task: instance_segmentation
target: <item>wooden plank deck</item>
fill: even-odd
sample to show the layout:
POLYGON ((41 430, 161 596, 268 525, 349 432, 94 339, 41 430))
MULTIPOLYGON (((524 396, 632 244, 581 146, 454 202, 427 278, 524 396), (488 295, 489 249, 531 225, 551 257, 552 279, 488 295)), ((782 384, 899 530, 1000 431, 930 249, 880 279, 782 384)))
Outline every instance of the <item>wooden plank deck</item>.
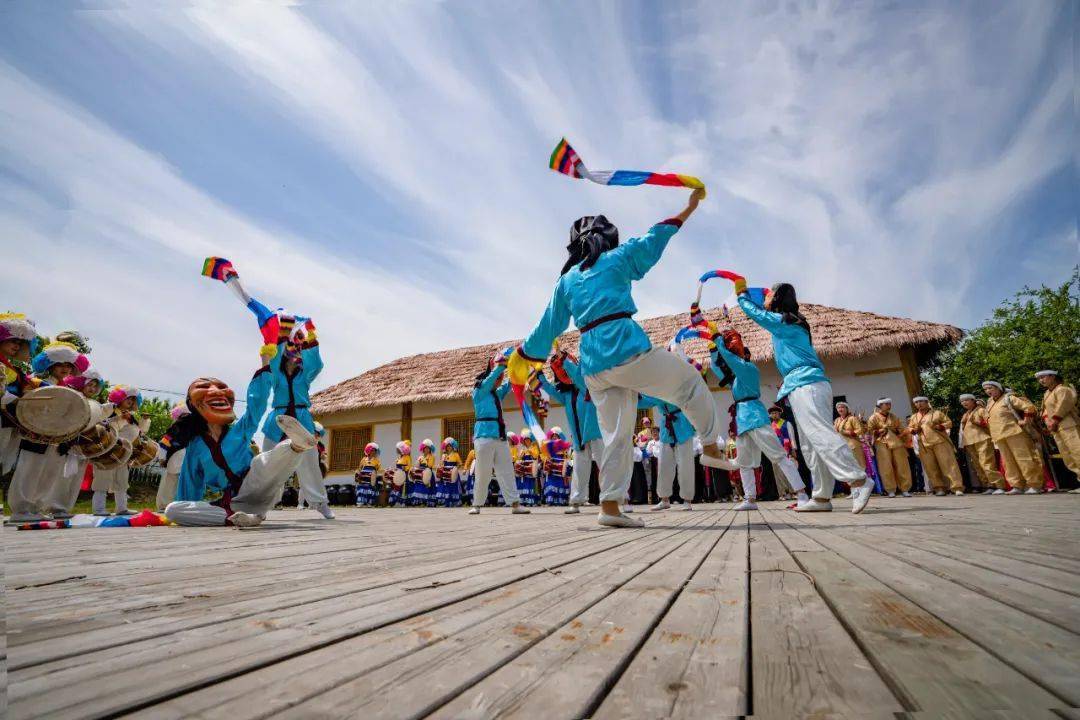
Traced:
POLYGON ((772 502, 753 513, 734 513, 723 503, 648 515, 644 531, 599 529, 590 513, 568 516, 553 508, 518 517, 491 508, 475 518, 460 510, 344 509, 333 523, 296 511, 279 511, 259 530, 167 528, 22 532, 4 529, 5 654, 7 717, 298 718, 1080 718, 1080 495, 1049 496, 876 499, 863 516, 842 512, 799 516, 772 502))

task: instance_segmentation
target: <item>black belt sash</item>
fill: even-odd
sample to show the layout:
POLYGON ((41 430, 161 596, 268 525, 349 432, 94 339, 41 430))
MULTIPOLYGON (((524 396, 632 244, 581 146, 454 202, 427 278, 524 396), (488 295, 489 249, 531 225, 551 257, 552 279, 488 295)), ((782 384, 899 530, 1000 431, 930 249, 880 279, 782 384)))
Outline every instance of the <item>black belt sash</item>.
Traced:
POLYGON ((579 329, 579 333, 583 334, 595 328, 600 325, 617 320, 631 318, 634 313, 627 311, 614 313, 600 317, 588 323, 579 329))

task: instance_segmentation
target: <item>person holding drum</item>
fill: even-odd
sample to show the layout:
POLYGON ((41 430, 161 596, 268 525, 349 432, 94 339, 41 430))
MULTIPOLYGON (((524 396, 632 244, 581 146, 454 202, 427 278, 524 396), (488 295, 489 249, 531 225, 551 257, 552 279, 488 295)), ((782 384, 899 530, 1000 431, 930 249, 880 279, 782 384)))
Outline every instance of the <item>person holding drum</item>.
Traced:
POLYGON ((435 503, 433 479, 437 461, 434 455, 435 446, 432 440, 424 438, 419 447, 419 455, 416 467, 411 471, 410 505, 416 507, 434 507, 435 503))
POLYGON ((411 453, 411 446, 408 440, 397 442, 395 447, 397 458, 394 468, 387 470, 384 476, 384 485, 390 489, 387 500, 387 506, 392 507, 403 503, 404 486, 412 464, 411 453))
POLYGON ((445 507, 457 507, 461 505, 460 481, 460 471, 461 461, 458 442, 453 437, 447 437, 442 441, 440 464, 436 474, 438 479, 436 483, 436 504, 445 507))
POLYGON ((91 488, 93 492, 92 501, 92 513, 98 516, 108 516, 107 505, 107 496, 110 491, 114 494, 115 515, 134 515, 127 507, 127 496, 129 473, 129 460, 140 435, 149 429, 149 418, 141 418, 138 413, 142 403, 141 392, 136 388, 123 385, 116 385, 109 391, 109 401, 114 407, 114 414, 106 421, 116 432, 122 443, 126 441, 131 449, 127 456, 115 461, 105 462, 99 459, 95 464, 94 476, 91 488))
POLYGON ((315 437, 297 418, 284 414, 278 415, 275 421, 285 440, 253 457, 249 445, 267 408, 273 383, 268 354, 276 349, 272 346, 262 355, 263 363, 248 385, 246 412, 238 420, 234 410, 235 392, 218 378, 204 377, 195 380, 188 386, 186 404, 192 412, 176 423, 171 438, 173 446, 187 449, 178 483, 177 500, 166 506, 165 515, 181 526, 218 526, 253 527, 261 524, 280 496, 285 483, 301 464, 302 454, 316 447, 315 437), (207 490, 222 492, 221 498, 212 503, 204 500, 207 490))
POLYGON ((568 480, 569 476, 568 469, 569 464, 568 455, 570 444, 561 428, 555 426, 548 431, 544 445, 544 460, 543 464, 544 478, 544 488, 543 495, 545 504, 552 506, 567 506, 570 493, 568 480))
MULTIPOLYGON (((280 415, 286 415, 297 419, 310 433, 315 433, 315 423, 310 411, 309 389, 324 367, 314 324, 310 320, 290 338, 290 332, 295 323, 295 318, 283 316, 276 354, 269 364, 273 380, 273 406, 262 427, 263 438, 262 450, 268 451, 281 441, 283 436, 275 420, 280 415)), ((334 519, 319 466, 319 455, 316 447, 303 458, 297 474, 300 485, 300 496, 326 519, 334 519)))
POLYGON ((540 495, 537 491, 537 480, 540 475, 540 464, 541 456, 539 444, 529 429, 524 427, 521 432, 517 458, 515 462, 515 478, 516 486, 522 504, 528 507, 539 505, 540 495))
MULTIPOLYGON (((74 449, 65 462, 61 476, 56 479, 46 496, 43 509, 55 519, 66 519, 70 517, 78 498, 89 457, 97 456, 109 450, 116 442, 114 435, 104 428, 99 430, 88 431, 79 436, 74 449)), ((101 392, 103 379, 99 372, 92 367, 79 374, 66 377, 61 384, 78 392, 89 401, 96 401, 101 392)))
MULTIPOLYGON (((31 356, 31 343, 35 341, 37 335, 35 324, 22 313, 0 313, 0 372, 3 376, 4 387, 2 404, 5 408, 10 402, 19 397, 30 382, 31 369, 29 363, 31 356)), ((6 413, 0 412, 0 473, 5 473, 13 468, 18 455, 20 438, 15 420, 6 413)))
POLYGON ((7 498, 12 513, 11 522, 35 522, 44 518, 42 510, 55 482, 62 478, 67 456, 75 440, 91 419, 91 406, 81 394, 61 385, 66 378, 89 367, 89 360, 70 343, 50 343, 32 359, 31 367, 40 382, 40 388, 29 377, 25 378, 23 396, 5 405, 5 411, 16 423, 20 437, 19 453, 7 498))
POLYGON ((364 456, 355 474, 356 490, 356 507, 375 506, 377 497, 376 482, 381 466, 379 459, 380 449, 377 443, 369 442, 364 449, 364 456))

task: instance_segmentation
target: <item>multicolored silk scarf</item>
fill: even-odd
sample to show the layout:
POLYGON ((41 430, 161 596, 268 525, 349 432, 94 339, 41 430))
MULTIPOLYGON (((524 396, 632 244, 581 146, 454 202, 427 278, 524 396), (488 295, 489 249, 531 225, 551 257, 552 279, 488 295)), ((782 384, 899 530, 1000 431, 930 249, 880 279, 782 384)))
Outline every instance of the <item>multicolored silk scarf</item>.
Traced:
POLYGON ((615 170, 589 170, 564 137, 555 148, 551 155, 549 165, 550 169, 574 178, 585 179, 601 185, 624 186, 652 185, 698 189, 705 189, 701 180, 693 176, 670 173, 657 173, 649 171, 615 170))

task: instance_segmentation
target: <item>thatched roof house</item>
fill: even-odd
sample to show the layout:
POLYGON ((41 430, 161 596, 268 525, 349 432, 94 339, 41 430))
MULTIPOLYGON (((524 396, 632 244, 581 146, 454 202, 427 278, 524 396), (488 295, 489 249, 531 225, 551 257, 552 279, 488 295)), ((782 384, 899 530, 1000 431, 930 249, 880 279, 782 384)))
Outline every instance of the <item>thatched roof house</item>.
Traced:
MULTIPOLYGON (((409 356, 392 361, 314 394, 311 409, 319 416, 351 410, 397 404, 462 399, 470 396, 475 375, 497 349, 519 343, 521 339, 409 356)), ((804 303, 801 308, 811 324, 816 349, 823 358, 856 358, 872 355, 887 349, 911 348, 919 361, 961 338, 963 331, 953 326, 804 303)), ((741 333, 755 360, 759 362, 772 360, 772 347, 767 333, 736 308, 730 311, 731 324, 741 333)), ((655 345, 666 345, 688 319, 684 313, 650 318, 641 323, 655 345)), ((560 337, 560 345, 576 352, 579 334, 576 330, 560 337)), ((695 344, 688 351, 703 360, 707 354, 703 344, 695 344)), ((705 313, 710 319, 720 320, 719 308, 705 313)))

